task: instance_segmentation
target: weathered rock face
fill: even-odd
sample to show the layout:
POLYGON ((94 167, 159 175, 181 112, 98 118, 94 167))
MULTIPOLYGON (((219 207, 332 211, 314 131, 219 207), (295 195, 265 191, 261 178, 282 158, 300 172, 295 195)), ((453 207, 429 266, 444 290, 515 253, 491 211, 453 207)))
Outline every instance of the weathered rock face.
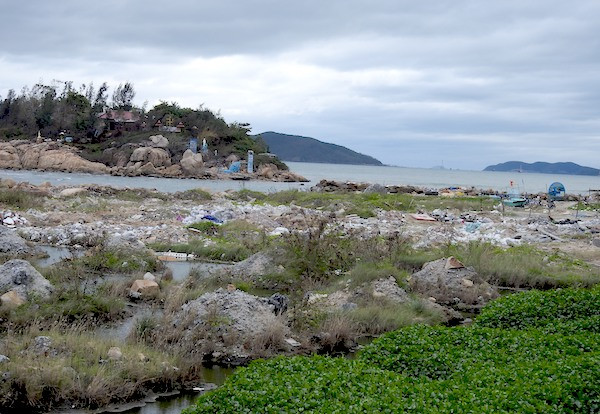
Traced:
POLYGON ((37 250, 27 245, 24 239, 15 232, 15 231, 4 226, 0 225, 0 253, 9 254, 15 256, 22 256, 34 254, 37 250))
POLYGON ((36 295, 46 299, 54 289, 48 280, 43 277, 30 263, 24 260, 15 259, 7 262, 0 267, 0 293, 4 293, 11 290, 16 292, 22 298, 26 300, 32 295, 36 295))
POLYGON ((135 148, 130 157, 128 166, 139 162, 141 162, 143 166, 144 164, 151 163, 155 168, 162 167, 169 167, 171 164, 171 158, 168 152, 161 148, 145 147, 135 148))
POLYGON ((55 171, 62 171, 92 173, 96 174, 109 172, 108 167, 101 163, 92 162, 84 159, 77 154, 75 148, 55 143, 32 143, 28 141, 9 141, 11 142, 0 143, 0 168, 23 169, 35 169, 55 171))
POLYGON ((473 268, 464 267, 462 263, 453 257, 448 258, 443 258, 432 262, 426 263, 421 271, 414 273, 411 277, 410 283, 413 290, 434 298, 440 303, 447 304, 456 305, 461 302, 468 305, 483 305, 493 298, 498 296, 497 290, 486 282, 477 274, 473 268))
POLYGON ((180 163, 181 168, 183 173, 188 176, 193 176, 198 175, 202 173, 202 169, 204 165, 203 159, 201 154, 194 154, 191 150, 187 149, 184 153, 180 163))

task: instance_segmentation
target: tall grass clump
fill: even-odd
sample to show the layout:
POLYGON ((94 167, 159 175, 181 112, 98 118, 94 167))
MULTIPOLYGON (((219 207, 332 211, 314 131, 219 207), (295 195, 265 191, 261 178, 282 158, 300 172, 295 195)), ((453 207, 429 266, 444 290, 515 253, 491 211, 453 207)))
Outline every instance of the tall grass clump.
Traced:
POLYGON ((0 412, 45 412, 67 405, 73 408, 95 408, 114 403, 122 403, 142 398, 150 392, 162 392, 178 388, 188 374, 188 367, 183 361, 139 344, 119 344, 90 334, 75 330, 64 333, 53 329, 40 332, 33 328, 22 335, 9 335, 0 344, 0 353, 6 356, 10 359, 2 364, 2 371, 7 373, 4 380, 0 382, 0 412), (111 360, 107 355, 109 348, 119 345, 123 356, 117 360, 111 360), (50 342, 47 348, 35 348, 35 338, 40 335, 48 337, 50 342))
POLYGON ((0 189, 0 204, 9 208, 21 210, 35 209, 41 207, 43 203, 43 196, 39 194, 23 191, 25 190, 13 189, 0 189))
POLYGON ((528 245, 510 247, 506 249, 481 242, 472 242, 467 245, 452 247, 450 253, 459 258, 462 262, 475 268, 480 275, 486 279, 489 283, 513 287, 528 287, 546 289, 560 287, 591 286, 600 282, 600 272, 594 267, 560 253, 547 253, 528 245))

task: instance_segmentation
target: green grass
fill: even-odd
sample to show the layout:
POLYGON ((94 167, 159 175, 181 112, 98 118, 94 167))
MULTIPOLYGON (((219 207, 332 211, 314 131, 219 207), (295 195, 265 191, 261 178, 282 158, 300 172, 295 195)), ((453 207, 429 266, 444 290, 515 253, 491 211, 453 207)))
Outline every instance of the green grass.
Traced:
POLYGON ((16 189, 0 189, 0 206, 5 206, 12 209, 24 210, 40 208, 43 204, 44 196, 16 189))
POLYGON ((127 344, 119 343, 75 330, 65 333, 54 330, 40 332, 33 329, 23 335, 12 335, 5 338, 0 345, 0 353, 9 357, 10 361, 2 364, 2 372, 8 372, 7 379, 0 382, 0 410, 18 412, 45 412, 66 405, 75 408, 92 408, 144 398, 151 391, 159 392, 171 389, 182 383, 188 368, 185 362, 139 344, 127 344), (36 335, 50 336, 52 342, 51 348, 47 354, 36 352, 30 349, 36 335), (111 346, 120 346, 123 355, 120 361, 108 361, 107 352, 111 346), (140 353, 146 357, 141 359, 140 353))
POLYGON ((224 261, 240 261, 261 250, 268 246, 270 241, 265 232, 254 225, 244 220, 236 220, 228 222, 219 226, 207 220, 191 224, 189 227, 199 230, 204 234, 204 239, 192 239, 185 243, 180 244, 158 243, 149 244, 149 247, 157 251, 169 251, 192 254, 205 259, 224 261))
POLYGON ((459 197, 451 198, 445 197, 415 196, 407 194, 350 193, 332 192, 311 192, 295 190, 288 190, 266 195, 260 199, 272 204, 294 204, 300 206, 335 211, 344 208, 347 214, 357 214, 363 218, 374 217, 376 209, 414 212, 418 209, 432 210, 437 208, 446 209, 455 209, 461 211, 475 210, 480 211, 491 211, 495 201, 485 197, 459 197))
POLYGON ((457 257, 466 265, 473 266, 477 272, 489 282, 493 284, 516 287, 530 287, 546 289, 558 287, 579 286, 591 286, 600 282, 600 272, 597 268, 558 252, 552 253, 547 253, 532 246, 526 245, 504 248, 494 246, 488 243, 472 242, 466 245, 458 246, 452 246, 445 255, 453 255, 457 257))

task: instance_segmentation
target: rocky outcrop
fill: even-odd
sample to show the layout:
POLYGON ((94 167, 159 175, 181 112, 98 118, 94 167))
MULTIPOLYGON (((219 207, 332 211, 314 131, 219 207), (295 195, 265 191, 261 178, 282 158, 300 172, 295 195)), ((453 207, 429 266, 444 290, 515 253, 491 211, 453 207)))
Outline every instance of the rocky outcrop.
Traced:
POLYGON ((180 162, 181 169, 184 175, 188 176, 192 176, 201 175, 204 164, 203 159, 201 154, 194 154, 191 150, 187 149, 184 153, 182 158, 180 162))
POLYGON ((149 163, 151 163, 155 168, 162 167, 168 167, 172 164, 170 154, 165 150, 161 148, 145 147, 141 147, 135 149, 132 153, 128 165, 132 165, 139 162, 143 165, 149 163))
POLYGON ((77 150, 72 147, 53 142, 45 143, 32 143, 28 141, 12 141, 8 142, 0 143, 0 168, 19 169, 33 169, 53 171, 79 172, 100 174, 109 172, 109 168, 105 164, 93 162, 86 160, 77 154, 77 150))
POLYGON ((0 224, 0 253, 4 254, 8 254, 13 257, 18 256, 22 256, 31 255, 36 253, 36 249, 31 247, 27 245, 26 241, 13 230, 6 227, 0 224))
POLYGON ((490 285, 481 278, 473 268, 464 266, 460 261, 453 257, 449 257, 426 263, 423 267, 421 271, 415 273, 411 276, 410 283, 412 289, 420 293, 433 298, 439 303, 455 306, 461 303, 469 305, 481 305, 498 296, 497 289, 490 285))
POLYGON ((267 163, 268 164, 263 164, 256 170, 256 175, 261 178, 274 181, 293 182, 307 182, 307 179, 299 175, 286 170, 280 170, 275 164, 267 163))
POLYGON ((33 296, 37 296, 43 298, 47 298, 53 290, 53 287, 48 280, 43 277, 30 263, 24 260, 16 259, 7 262, 0 267, 0 294, 10 291, 14 291, 24 300, 28 300, 33 296))

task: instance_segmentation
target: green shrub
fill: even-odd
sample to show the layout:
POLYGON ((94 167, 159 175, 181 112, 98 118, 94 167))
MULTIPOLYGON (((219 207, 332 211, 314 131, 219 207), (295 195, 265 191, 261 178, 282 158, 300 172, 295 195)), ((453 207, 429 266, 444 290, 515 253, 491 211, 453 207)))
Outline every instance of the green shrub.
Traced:
POLYGON ((490 303, 484 308, 476 320, 477 326, 511 329, 539 328, 547 332, 562 332, 566 333, 582 331, 587 331, 600 334, 600 285, 592 289, 565 289, 550 291, 530 291, 508 295, 490 303))
POLYGON ((544 362, 533 367, 523 366, 517 370, 501 367, 492 372, 470 377, 461 377, 451 380, 440 381, 409 377, 385 370, 361 360, 354 361, 341 358, 310 357, 278 358, 267 361, 256 361, 246 368, 240 369, 215 391, 202 395, 194 406, 184 410, 184 414, 217 413, 394 413, 406 412, 435 413, 592 413, 600 409, 599 389, 600 371, 596 369, 600 359, 596 354, 591 358, 569 357, 559 363, 544 362))
POLYGON ((536 331, 501 330, 488 328, 462 329, 462 328, 431 327, 420 325, 388 333, 375 340, 361 351, 360 358, 381 368, 414 377, 424 376, 431 379, 448 379, 456 376, 473 375, 480 375, 482 371, 500 367, 512 366, 516 368, 550 360, 559 361, 567 357, 585 355, 589 353, 600 353, 600 337, 581 334, 571 336, 551 335, 536 331))

